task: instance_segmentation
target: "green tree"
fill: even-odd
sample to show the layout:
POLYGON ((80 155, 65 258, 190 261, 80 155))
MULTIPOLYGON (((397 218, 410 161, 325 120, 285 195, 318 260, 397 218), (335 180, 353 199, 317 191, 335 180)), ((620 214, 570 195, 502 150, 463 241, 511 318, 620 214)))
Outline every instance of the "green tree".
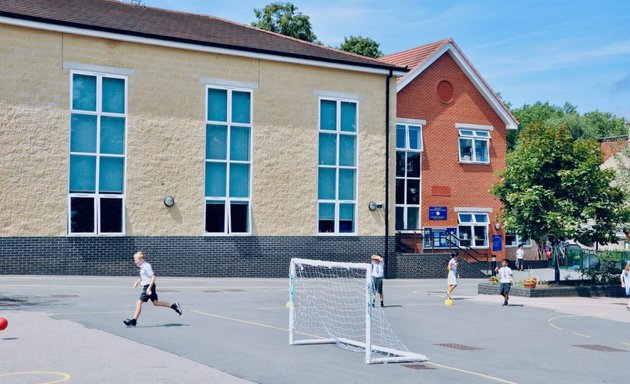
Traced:
POLYGON ((533 124, 543 124, 551 127, 566 126, 569 130, 574 139, 594 139, 624 135, 628 132, 623 118, 618 118, 611 113, 598 111, 590 112, 580 115, 577 111, 577 107, 567 102, 561 107, 549 104, 549 102, 537 102, 532 105, 525 104, 523 107, 512 109, 512 113, 520 123, 518 131, 512 131, 508 132, 508 151, 513 150, 516 146, 521 131, 533 124))
POLYGON ((366 37, 356 36, 345 37, 343 42, 339 49, 341 50, 373 58, 378 58, 384 55, 379 49, 379 43, 371 39, 366 37))
POLYGON ((266 5, 263 9, 254 9, 254 13, 258 21, 250 23, 252 26, 292 37, 309 42, 317 42, 317 37, 313 32, 309 17, 297 11, 297 7, 293 4, 289 2, 285 3, 277 2, 266 5))
MULTIPOLYGON (((542 244, 549 239, 552 243, 568 239, 577 239, 587 243, 607 244, 615 239, 617 230, 628 220, 628 212, 624 204, 626 194, 619 186, 610 186, 615 176, 614 170, 601 170, 602 159, 599 144, 593 140, 575 139, 566 125, 550 126, 539 121, 524 128, 514 151, 508 154, 506 169, 500 173, 501 182, 493 185, 492 192, 503 204, 502 220, 508 232, 516 233, 524 238, 531 238, 542 244)), ((559 270, 555 278, 559 281, 559 270)))

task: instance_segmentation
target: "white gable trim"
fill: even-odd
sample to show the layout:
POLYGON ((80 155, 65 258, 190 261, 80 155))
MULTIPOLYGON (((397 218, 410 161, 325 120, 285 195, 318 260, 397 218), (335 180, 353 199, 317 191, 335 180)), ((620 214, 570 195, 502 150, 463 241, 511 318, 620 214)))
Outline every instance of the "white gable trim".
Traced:
POLYGON ((128 42, 187 50, 228 55, 304 65, 353 71, 367 73, 386 75, 403 76, 406 72, 382 68, 366 67, 358 65, 327 62, 314 59, 303 59, 271 54, 252 52, 241 50, 215 47, 198 44, 176 42, 162 39, 141 37, 119 33, 104 32, 95 30, 58 25, 49 23, 32 21, 15 18, 0 16, 0 24, 4 24, 29 28, 85 36, 128 42))
POLYGON ((517 129, 518 125, 517 123, 496 98, 493 93, 484 83, 455 46, 451 43, 447 43, 429 58, 420 66, 416 68, 404 77, 397 86, 397 92, 399 92, 445 53, 448 52, 458 65, 464 72, 476 88, 499 116, 506 125, 506 129, 517 129))

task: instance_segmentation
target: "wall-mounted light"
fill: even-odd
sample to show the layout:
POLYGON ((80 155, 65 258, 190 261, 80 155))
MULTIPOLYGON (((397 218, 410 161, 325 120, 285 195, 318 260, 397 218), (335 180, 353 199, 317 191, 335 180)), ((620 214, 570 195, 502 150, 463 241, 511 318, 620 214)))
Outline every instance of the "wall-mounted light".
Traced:
POLYGON ((164 205, 167 207, 172 207, 175 203, 174 197, 169 195, 164 198, 164 205))
POLYGON ((376 211, 374 210, 379 209, 383 208, 383 204, 382 203, 378 203, 374 201, 370 201, 368 205, 368 209, 371 211, 376 211))
POLYGON ((494 227, 496 230, 500 230, 501 228, 501 224, 498 222, 497 221, 494 225, 494 227))

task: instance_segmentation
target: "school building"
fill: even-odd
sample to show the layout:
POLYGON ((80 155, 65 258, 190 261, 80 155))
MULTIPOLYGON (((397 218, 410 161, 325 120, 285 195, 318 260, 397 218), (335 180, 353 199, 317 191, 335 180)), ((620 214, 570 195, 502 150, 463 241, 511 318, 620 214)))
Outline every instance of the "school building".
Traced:
POLYGON ((221 19, 104 0, 6 0, 0 3, 0 82, 0 154, 2 158, 0 216, 0 274, 32 274, 124 275, 136 273, 131 257, 136 250, 144 250, 160 275, 181 276, 285 277, 291 257, 367 262, 373 252, 387 258, 388 277, 444 276, 445 233, 455 236, 461 249, 504 257, 506 237, 496 219, 501 204, 488 193, 497 171, 505 166, 506 130, 516 128, 515 120, 451 39, 376 60, 320 46, 221 19), (403 248, 411 235, 412 253, 403 248), (500 251, 491 249, 500 234, 500 251))

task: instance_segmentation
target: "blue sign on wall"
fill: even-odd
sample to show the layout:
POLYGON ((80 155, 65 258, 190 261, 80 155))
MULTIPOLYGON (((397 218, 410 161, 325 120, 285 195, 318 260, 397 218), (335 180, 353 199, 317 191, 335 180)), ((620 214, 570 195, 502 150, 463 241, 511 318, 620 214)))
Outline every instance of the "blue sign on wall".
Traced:
POLYGON ((430 205, 429 210, 429 220, 446 220, 447 218, 447 207, 437 206, 431 207, 430 205))
POLYGON ((502 235, 498 235, 494 234, 492 240, 492 250, 495 251, 502 251, 502 235))

